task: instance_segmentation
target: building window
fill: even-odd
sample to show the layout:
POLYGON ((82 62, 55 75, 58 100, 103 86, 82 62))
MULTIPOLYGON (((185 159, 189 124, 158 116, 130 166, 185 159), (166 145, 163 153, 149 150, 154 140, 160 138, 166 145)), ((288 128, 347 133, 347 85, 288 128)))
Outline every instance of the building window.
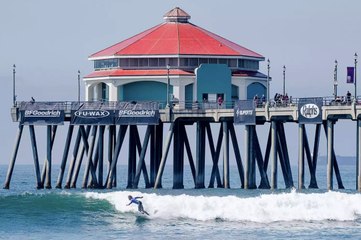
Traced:
POLYGON ((180 61, 180 66, 183 67, 188 67, 189 65, 189 59, 187 58, 181 58, 180 61))
POLYGON ((169 58, 168 61, 169 66, 176 67, 178 67, 178 58, 169 58))
POLYGON ((152 67, 158 67, 159 66, 158 63, 158 58, 150 58, 149 61, 149 66, 152 67))
POLYGON ((190 58, 189 66, 190 65, 192 67, 198 67, 198 58, 190 58))
POLYGON ((220 64, 224 64, 228 65, 228 59, 218 59, 218 63, 220 64))
POLYGON ((124 58, 120 59, 120 67, 129 67, 129 59, 127 58, 122 59, 124 58))
POLYGON ((130 58, 130 67, 138 67, 138 59, 136 58, 130 58))
POLYGON ((229 63, 228 61, 229 65, 229 67, 231 67, 236 68, 237 66, 237 59, 229 59, 229 63))
POLYGON ((202 64, 208 64, 208 58, 199 58, 199 65, 202 64))
POLYGON ((238 59, 238 67, 240 68, 244 68, 244 60, 242 59, 238 59))
POLYGON ((119 66, 119 62, 118 59, 106 59, 102 60, 95 60, 94 63, 94 68, 97 69, 104 69, 115 68, 119 66))
POLYGON ((238 60, 238 67, 242 69, 257 70, 259 69, 259 62, 255 60, 239 59, 238 60))
POLYGON ((139 61, 139 67, 148 67, 149 66, 148 59, 149 58, 140 58, 139 61))
POLYGON ((165 67, 166 66, 166 62, 165 58, 159 58, 159 67, 165 67))
POLYGON ((210 58, 209 61, 210 64, 217 64, 217 59, 215 58, 210 58))

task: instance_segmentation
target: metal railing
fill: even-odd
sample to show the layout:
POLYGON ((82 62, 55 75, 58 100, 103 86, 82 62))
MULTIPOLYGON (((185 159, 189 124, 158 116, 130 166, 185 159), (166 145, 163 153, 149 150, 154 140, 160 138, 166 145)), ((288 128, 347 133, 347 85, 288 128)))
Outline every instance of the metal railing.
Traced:
MULTIPOLYGON (((166 102, 148 101, 131 101, 127 102, 123 101, 106 101, 102 100, 102 101, 38 101, 34 102, 30 101, 19 101, 15 102, 15 107, 21 110, 25 108, 31 108, 31 105, 41 105, 43 110, 63 110, 68 113, 72 110, 81 108, 106 109, 111 110, 120 107, 124 108, 124 104, 130 108, 135 109, 139 106, 152 105, 152 108, 161 109, 166 109, 166 102)), ((235 105, 235 101, 225 101, 221 103, 213 102, 183 101, 170 101, 170 107, 175 110, 179 109, 182 110, 206 110, 229 109, 233 109, 235 105)), ((331 95, 326 97, 322 97, 323 106, 351 106, 352 104, 361 105, 361 101, 357 98, 346 99, 346 98, 335 98, 331 95)), ((282 108, 297 107, 299 102, 300 98, 291 98, 285 101, 281 100, 277 101, 271 100, 267 107, 274 108, 282 108)), ((255 107, 258 108, 264 108, 267 106, 267 102, 263 101, 254 101, 255 107)))

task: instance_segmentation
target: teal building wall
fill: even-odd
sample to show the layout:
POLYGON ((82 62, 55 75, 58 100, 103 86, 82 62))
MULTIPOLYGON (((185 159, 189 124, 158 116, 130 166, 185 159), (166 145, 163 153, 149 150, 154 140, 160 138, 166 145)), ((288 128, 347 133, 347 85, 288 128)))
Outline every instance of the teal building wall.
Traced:
POLYGON ((186 108, 191 108, 192 106, 193 98, 193 94, 194 84, 192 83, 193 84, 186 85, 185 88, 185 102, 186 108))
POLYGON ((267 100, 267 97, 266 88, 263 84, 255 82, 255 83, 250 84, 247 88, 247 98, 248 100, 253 99, 255 95, 258 95, 258 97, 262 97, 263 94, 267 100))
MULTIPOLYGON (((159 82, 153 81, 138 81, 132 83, 126 84, 118 87, 118 97, 120 101, 156 101, 165 104, 167 99, 167 84, 159 82)), ((174 89, 170 85, 170 94, 172 94, 174 89)))
POLYGON ((197 94, 196 98, 198 102, 203 102, 203 94, 223 94, 224 98, 222 99, 227 102, 231 102, 232 92, 232 87, 231 81, 232 77, 231 75, 231 71, 227 65, 223 64, 201 64, 199 68, 197 68, 196 73, 197 90, 197 94))

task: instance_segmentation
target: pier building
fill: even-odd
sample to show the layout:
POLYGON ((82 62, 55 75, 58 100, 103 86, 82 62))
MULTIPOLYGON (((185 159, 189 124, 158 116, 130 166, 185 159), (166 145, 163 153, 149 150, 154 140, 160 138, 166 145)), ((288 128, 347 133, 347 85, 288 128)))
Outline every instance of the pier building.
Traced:
POLYGON ((266 95, 266 81, 270 77, 258 72, 259 64, 265 57, 190 23, 190 16, 178 7, 164 15, 165 22, 128 39, 96 53, 88 58, 94 62, 95 71, 84 78, 86 86, 86 101, 66 102, 25 102, 15 101, 11 111, 13 121, 19 123, 13 154, 10 161, 4 185, 5 190, 9 188, 24 128, 28 128, 33 156, 37 188, 51 188, 53 159, 61 161, 56 188, 76 188, 81 168, 83 173, 82 188, 112 188, 117 186, 117 167, 127 167, 127 188, 137 188, 143 175, 145 188, 161 188, 163 172, 167 161, 172 161, 173 175, 173 189, 183 188, 184 168, 189 166, 195 188, 216 187, 230 188, 230 155, 234 155, 236 169, 240 180, 239 188, 250 189, 258 188, 278 189, 278 175, 282 175, 285 188, 295 187, 294 174, 291 167, 284 124, 298 124, 298 156, 292 158, 298 159, 297 188, 306 188, 305 171, 309 172, 308 188, 318 188, 317 172, 320 138, 325 136, 327 143, 327 189, 334 189, 334 177, 340 190, 344 187, 334 147, 334 129, 338 120, 343 119, 356 122, 355 177, 356 189, 361 192, 361 105, 357 96, 343 103, 326 97, 291 99, 279 102, 271 100, 267 97, 264 105, 253 100, 254 95, 266 95), (46 127, 46 144, 38 144, 35 130, 46 127), (265 127, 269 130, 265 145, 259 141, 257 129, 265 127), (65 142, 55 141, 59 128, 67 131, 65 142), (63 156, 53 156, 53 144, 62 144, 63 156), (210 178, 206 179, 206 151, 210 152, 208 161, 212 164, 210 178), (307 125, 315 125, 312 147, 307 134, 307 125), (39 147, 45 147, 46 156, 43 165, 39 161, 39 147), (244 140, 237 139, 240 129, 237 125, 244 126, 244 140), (191 125, 195 126, 192 134, 187 127, 191 125), (194 146, 191 145, 190 137, 194 138, 194 146), (173 157, 168 155, 173 146, 173 157), (121 150, 127 151, 126 155, 120 155, 121 150), (139 127, 146 131, 141 135, 139 127), (121 161, 127 165, 118 166, 121 161), (129 145, 124 144, 127 137, 129 145), (189 165, 184 164, 187 158, 189 165))
POLYGON ((226 102, 242 99, 251 99, 257 94, 261 97, 266 91, 266 76, 259 72, 259 62, 265 60, 263 56, 209 31, 189 22, 191 16, 183 10, 177 7, 164 14, 164 22, 142 32, 136 35, 104 49, 91 55, 88 59, 94 62, 94 72, 84 77, 85 87, 85 101, 97 100, 120 101, 156 101, 162 103, 163 108, 170 101, 178 103, 174 107, 181 108, 192 107, 191 103, 206 101, 210 103, 215 103, 219 97, 226 102))

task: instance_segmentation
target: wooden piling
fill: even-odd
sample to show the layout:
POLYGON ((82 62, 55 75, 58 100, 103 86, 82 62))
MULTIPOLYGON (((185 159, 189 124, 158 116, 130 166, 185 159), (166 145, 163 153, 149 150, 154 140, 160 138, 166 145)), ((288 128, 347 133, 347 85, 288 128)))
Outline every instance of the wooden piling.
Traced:
POLYGON ((24 125, 19 124, 18 131, 16 138, 13 154, 11 159, 10 162, 8 169, 4 186, 4 189, 9 189, 12 176, 16 159, 17 157, 18 152, 21 139, 24 125))

